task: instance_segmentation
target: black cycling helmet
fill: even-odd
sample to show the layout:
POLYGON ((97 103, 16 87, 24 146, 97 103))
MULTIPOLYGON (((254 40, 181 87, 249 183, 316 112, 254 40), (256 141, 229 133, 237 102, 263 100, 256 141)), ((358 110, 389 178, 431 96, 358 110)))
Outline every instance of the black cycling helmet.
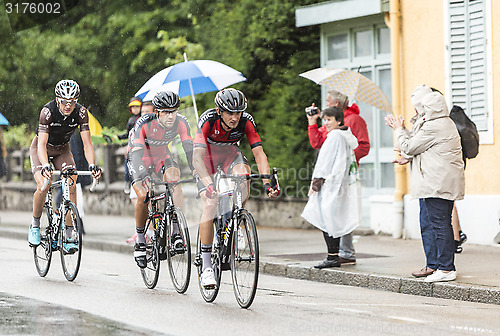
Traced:
POLYGON ((180 105, 180 100, 179 96, 175 93, 171 91, 162 91, 158 93, 157 93, 153 99, 153 106, 157 109, 169 109, 178 108, 180 105))
POLYGON ((247 101, 244 95, 241 91, 232 88, 228 88, 219 91, 216 95, 214 101, 216 106, 222 111, 237 112, 244 112, 247 106, 247 101))

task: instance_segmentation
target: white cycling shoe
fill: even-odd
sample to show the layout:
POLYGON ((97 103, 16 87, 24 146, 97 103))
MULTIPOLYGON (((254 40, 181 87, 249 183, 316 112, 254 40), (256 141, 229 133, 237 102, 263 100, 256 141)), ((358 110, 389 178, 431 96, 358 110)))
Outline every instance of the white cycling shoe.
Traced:
POLYGON ((201 277, 201 284, 204 289, 213 289, 216 287, 217 283, 215 278, 215 274, 212 268, 207 268, 202 272, 201 277))

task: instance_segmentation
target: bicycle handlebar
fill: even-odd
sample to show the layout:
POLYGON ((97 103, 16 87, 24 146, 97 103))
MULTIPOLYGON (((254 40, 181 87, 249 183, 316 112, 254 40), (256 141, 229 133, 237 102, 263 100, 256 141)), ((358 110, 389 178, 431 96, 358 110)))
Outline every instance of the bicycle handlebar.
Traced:
POLYGON ((234 180, 247 179, 245 180, 254 179, 259 179, 257 178, 266 179, 276 179, 276 183, 277 181, 277 169, 273 167, 273 170, 271 174, 249 174, 231 175, 223 174, 225 175, 220 175, 220 178, 232 179, 234 180))
MULTIPOLYGON (((63 177, 68 177, 73 175, 84 176, 92 176, 92 172, 88 171, 81 171, 67 170, 62 172, 58 170, 52 171, 52 175, 59 175, 63 177)), ((91 186, 89 190, 92 192, 95 191, 96 186, 98 182, 98 180, 94 178, 91 186)), ((44 191, 50 183, 50 179, 45 178, 44 184, 43 185, 40 191, 44 191)))
POLYGON ((252 174, 230 175, 220 175, 219 178, 224 179, 230 179, 236 182, 237 182, 241 180, 260 179, 258 178, 265 179, 270 179, 271 181, 271 187, 275 190, 280 190, 278 178, 277 173, 277 168, 273 168, 272 173, 270 174, 252 174))
MULTIPOLYGON (((167 182, 160 180, 152 178, 150 178, 151 183, 152 181, 152 186, 157 185, 174 186, 185 183, 192 183, 197 181, 193 178, 189 179, 174 181, 167 181, 167 182)), ((147 193, 146 197, 144 201, 144 205, 148 203, 151 197, 150 196, 150 189, 147 193)))
POLYGON ((167 181, 167 182, 160 180, 151 178, 151 181, 156 185, 176 185, 186 183, 192 183, 197 181, 194 178, 182 180, 172 181, 167 181))

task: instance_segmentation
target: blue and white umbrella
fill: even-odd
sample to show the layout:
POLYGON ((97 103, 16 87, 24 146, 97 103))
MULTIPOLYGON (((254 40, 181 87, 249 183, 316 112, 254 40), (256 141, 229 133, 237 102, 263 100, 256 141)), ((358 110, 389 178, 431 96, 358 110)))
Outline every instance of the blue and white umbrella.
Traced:
POLYGON ((9 125, 9 123, 7 119, 0 113, 0 125, 9 125))
POLYGON ((194 99, 195 94, 221 90, 230 85, 247 80, 240 72, 230 67, 218 62, 210 60, 197 60, 193 61, 186 61, 169 67, 162 70, 152 77, 134 94, 144 100, 142 101, 152 100, 158 92, 169 90, 178 94, 181 98, 190 95, 193 97, 194 106, 196 111, 196 105, 194 99))

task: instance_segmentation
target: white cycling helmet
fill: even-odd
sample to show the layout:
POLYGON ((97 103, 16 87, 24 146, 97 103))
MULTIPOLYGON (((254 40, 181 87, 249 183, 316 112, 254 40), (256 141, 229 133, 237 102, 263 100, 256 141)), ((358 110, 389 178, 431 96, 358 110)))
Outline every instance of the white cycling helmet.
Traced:
POLYGON ((60 80, 56 85, 55 90, 55 94, 57 98, 66 99, 75 99, 79 98, 80 93, 80 89, 79 86, 76 81, 72 80, 60 80))

